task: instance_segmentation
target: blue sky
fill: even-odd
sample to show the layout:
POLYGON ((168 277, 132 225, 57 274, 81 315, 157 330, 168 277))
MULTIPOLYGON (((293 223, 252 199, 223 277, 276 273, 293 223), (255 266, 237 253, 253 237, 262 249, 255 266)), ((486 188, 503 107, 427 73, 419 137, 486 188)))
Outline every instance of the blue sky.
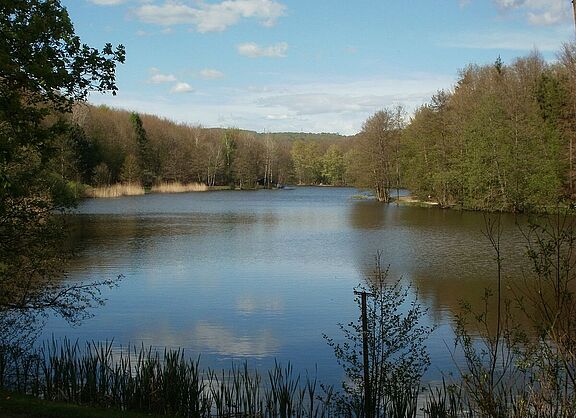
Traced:
POLYGON ((493 63, 499 55, 506 64, 537 49, 548 61, 553 61, 562 43, 575 39, 571 0, 184 0, 60 0, 67 9, 82 40, 96 48, 107 42, 126 45, 127 60, 117 71, 118 96, 92 94, 89 102, 161 116, 175 121, 208 127, 234 127, 262 132, 335 132, 343 134, 357 134, 367 117, 384 107, 403 104, 409 112, 427 101, 438 89, 450 89, 458 77, 458 71, 467 65, 493 63))

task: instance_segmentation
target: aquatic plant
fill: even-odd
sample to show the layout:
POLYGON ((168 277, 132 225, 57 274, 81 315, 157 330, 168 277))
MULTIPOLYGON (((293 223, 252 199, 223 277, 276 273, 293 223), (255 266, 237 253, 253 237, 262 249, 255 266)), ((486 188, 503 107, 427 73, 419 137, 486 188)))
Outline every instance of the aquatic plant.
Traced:
POLYGON ((268 373, 265 381, 259 371, 250 369, 247 364, 218 372, 211 369, 201 370, 198 359, 187 358, 182 350, 156 350, 144 347, 117 348, 110 342, 88 342, 85 346, 67 339, 60 340, 52 339, 35 350, 28 352, 11 350, 6 347, 0 347, 0 388, 33 395, 42 399, 175 416, 196 417, 281 417, 318 418, 334 416, 332 412, 332 388, 327 388, 321 393, 316 379, 306 378, 302 380, 299 375, 294 375, 291 364, 284 367, 278 362, 268 373))

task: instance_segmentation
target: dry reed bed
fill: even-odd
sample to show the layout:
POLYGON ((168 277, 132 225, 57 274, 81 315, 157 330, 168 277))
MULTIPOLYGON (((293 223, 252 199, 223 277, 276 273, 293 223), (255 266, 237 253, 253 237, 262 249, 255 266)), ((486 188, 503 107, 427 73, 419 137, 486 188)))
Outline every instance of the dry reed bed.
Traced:
MULTIPOLYGON (((125 196, 145 195, 145 188, 139 184, 131 183, 121 184, 119 183, 108 186, 96 187, 89 187, 85 192, 85 197, 96 198, 113 198, 125 196)), ((175 193, 198 192, 208 191, 210 189, 205 184, 199 183, 188 183, 184 184, 179 182, 164 182, 153 186, 152 185, 151 192, 156 193, 175 193)))
POLYGON ((125 196, 144 195, 145 191, 143 187, 138 184, 128 183, 126 184, 116 184, 108 186, 89 188, 86 192, 86 196, 94 198, 112 198, 125 196))
POLYGON ((178 182, 163 182, 159 184, 152 187, 151 191, 155 193, 174 193, 197 192, 208 191, 208 187, 204 184, 200 183, 185 183, 185 184, 178 182))

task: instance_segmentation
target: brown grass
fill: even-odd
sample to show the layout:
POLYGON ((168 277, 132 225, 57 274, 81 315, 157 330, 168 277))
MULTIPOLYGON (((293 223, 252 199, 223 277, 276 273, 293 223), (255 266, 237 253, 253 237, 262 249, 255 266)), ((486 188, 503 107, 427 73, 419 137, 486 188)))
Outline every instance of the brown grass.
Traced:
POLYGON ((200 183, 191 183, 183 184, 179 182, 172 182, 170 183, 164 182, 159 184, 152 187, 151 191, 157 193, 173 193, 194 192, 207 191, 209 187, 204 184, 200 183))
POLYGON ((87 197, 100 198, 112 198, 124 196, 141 195, 145 194, 145 190, 141 185, 132 183, 125 184, 115 184, 110 186, 98 187, 89 188, 86 192, 87 197))

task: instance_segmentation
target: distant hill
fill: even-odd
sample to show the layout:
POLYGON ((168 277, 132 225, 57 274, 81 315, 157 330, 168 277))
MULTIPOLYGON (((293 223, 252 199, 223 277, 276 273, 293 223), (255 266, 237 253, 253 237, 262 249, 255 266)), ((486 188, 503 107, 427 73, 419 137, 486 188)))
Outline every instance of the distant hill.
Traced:
MULTIPOLYGON (((318 133, 296 132, 258 132, 250 130, 239 130, 240 132, 254 136, 257 138, 262 138, 268 136, 278 141, 293 142, 297 140, 337 143, 342 143, 352 137, 335 133, 318 133)), ((224 132, 229 128, 203 128, 208 131, 219 134, 224 132)))

